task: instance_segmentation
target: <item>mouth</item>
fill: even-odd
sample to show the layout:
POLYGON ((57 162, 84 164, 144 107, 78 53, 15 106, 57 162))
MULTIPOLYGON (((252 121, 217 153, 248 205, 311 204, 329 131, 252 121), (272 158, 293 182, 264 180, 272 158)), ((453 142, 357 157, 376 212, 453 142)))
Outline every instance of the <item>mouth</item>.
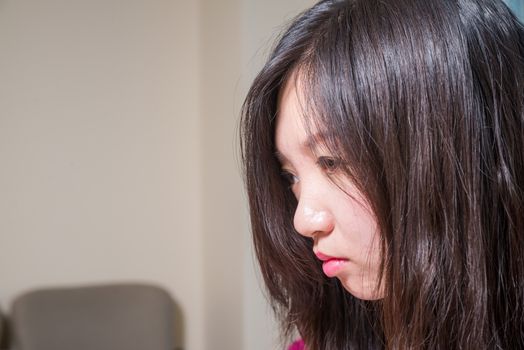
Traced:
POLYGON ((323 261, 322 267, 324 274, 329 277, 335 277, 348 262, 348 259, 339 257, 335 257, 324 254, 320 252, 316 252, 315 254, 319 260, 323 261))

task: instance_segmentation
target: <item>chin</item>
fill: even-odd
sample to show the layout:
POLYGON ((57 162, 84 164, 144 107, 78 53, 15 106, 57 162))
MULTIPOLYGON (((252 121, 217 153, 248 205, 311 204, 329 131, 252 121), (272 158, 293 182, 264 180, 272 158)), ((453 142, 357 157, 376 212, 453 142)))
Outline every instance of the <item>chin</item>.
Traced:
POLYGON ((354 281, 343 281, 341 280, 343 287, 351 294, 355 297, 362 300, 368 300, 370 301, 383 299, 384 295, 382 286, 377 288, 377 283, 363 283, 363 281, 359 281, 359 283, 354 283, 354 281))

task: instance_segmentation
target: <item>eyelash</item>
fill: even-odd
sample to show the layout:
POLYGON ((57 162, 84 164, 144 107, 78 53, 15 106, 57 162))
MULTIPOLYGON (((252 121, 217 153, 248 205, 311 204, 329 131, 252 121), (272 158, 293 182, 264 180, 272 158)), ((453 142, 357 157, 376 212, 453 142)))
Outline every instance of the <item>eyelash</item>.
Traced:
MULTIPOLYGON (((340 158, 324 156, 322 156, 317 159, 316 164, 324 171, 328 174, 332 174, 336 172, 339 168, 341 163, 342 162, 340 158)), ((297 176, 291 172, 287 170, 282 170, 281 175, 286 182, 291 186, 297 183, 299 180, 297 176)))
POLYGON ((320 156, 322 157, 318 157, 317 162, 316 162, 318 166, 326 172, 326 173, 331 174, 335 172, 339 169, 342 162, 340 158, 324 156, 320 156))
POLYGON ((282 170, 281 175, 286 182, 291 186, 297 183, 298 181, 298 177, 289 171, 285 170, 282 170))

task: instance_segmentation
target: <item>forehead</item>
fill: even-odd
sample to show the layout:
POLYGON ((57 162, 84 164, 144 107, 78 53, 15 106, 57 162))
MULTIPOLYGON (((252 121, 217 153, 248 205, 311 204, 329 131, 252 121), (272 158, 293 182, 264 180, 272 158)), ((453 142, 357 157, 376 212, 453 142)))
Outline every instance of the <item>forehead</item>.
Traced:
POLYGON ((325 146, 326 136, 325 130, 319 130, 318 126, 312 123, 306 124, 306 114, 312 114, 311 110, 306 109, 305 101, 307 100, 303 83, 299 75, 293 73, 285 82, 282 86, 279 92, 277 106, 277 113, 275 133, 275 143, 277 156, 280 158, 285 158, 285 154, 288 149, 312 152, 314 152, 319 148, 325 146))
POLYGON ((277 113, 275 133, 275 143, 277 155, 285 156, 291 150, 295 150, 298 146, 302 147, 305 146, 308 138, 305 127, 304 114, 304 109, 302 103, 303 99, 302 97, 301 82, 293 73, 284 83, 279 92, 277 106, 277 113))
POLYGON ((300 80, 296 78, 294 74, 289 78, 287 79, 281 88, 278 95, 276 129, 281 129, 284 127, 295 127, 304 128, 304 110, 302 102, 303 100, 302 84, 300 80))

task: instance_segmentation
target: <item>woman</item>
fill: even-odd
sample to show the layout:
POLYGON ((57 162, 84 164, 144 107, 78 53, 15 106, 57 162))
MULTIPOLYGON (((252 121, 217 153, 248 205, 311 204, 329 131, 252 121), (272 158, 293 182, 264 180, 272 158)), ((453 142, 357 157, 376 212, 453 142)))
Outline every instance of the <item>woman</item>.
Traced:
POLYGON ((500 0, 325 0, 300 15, 284 33, 250 89, 244 105, 241 132, 243 158, 255 248, 269 296, 287 335, 298 329, 307 350, 378 349, 524 349, 524 28, 500 0))

